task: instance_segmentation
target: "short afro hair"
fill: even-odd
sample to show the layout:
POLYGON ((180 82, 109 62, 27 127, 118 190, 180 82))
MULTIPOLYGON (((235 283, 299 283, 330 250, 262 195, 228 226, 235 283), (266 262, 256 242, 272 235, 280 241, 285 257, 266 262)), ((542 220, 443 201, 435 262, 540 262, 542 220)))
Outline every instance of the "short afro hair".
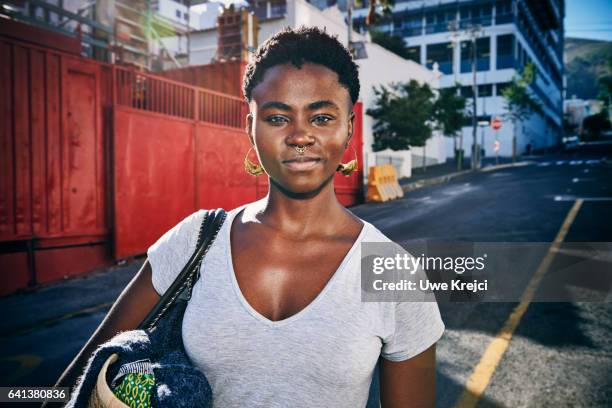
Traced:
POLYGON ((256 51, 253 59, 246 68, 243 81, 243 92, 247 101, 251 101, 253 88, 262 81, 266 71, 275 66, 290 63, 300 69, 304 63, 318 64, 326 67, 338 74, 339 83, 347 89, 353 104, 357 101, 360 89, 358 69, 350 53, 338 40, 317 27, 302 27, 297 29, 287 28, 280 31, 261 44, 256 51))

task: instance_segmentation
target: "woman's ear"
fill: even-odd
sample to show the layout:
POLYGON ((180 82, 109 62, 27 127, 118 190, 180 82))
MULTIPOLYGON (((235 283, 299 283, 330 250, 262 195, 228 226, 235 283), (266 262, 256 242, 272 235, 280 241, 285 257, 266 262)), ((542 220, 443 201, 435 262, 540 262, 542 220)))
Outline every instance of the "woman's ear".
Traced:
POLYGON ((345 145, 346 147, 347 149, 352 138, 354 130, 354 122, 355 116, 354 112, 351 111, 350 116, 349 114, 348 133, 348 138, 345 145))
POLYGON ((253 115, 249 112, 246 116, 246 124, 245 131, 247 135, 249 138, 251 145, 254 145, 253 128, 254 124, 253 123, 253 115))

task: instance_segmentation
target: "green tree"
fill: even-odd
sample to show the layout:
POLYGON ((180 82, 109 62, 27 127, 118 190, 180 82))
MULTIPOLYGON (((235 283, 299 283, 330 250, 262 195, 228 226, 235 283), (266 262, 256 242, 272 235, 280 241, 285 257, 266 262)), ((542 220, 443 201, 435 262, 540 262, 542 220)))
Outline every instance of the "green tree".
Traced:
POLYGON ((379 151, 388 148, 395 150, 403 150, 408 149, 412 146, 423 147, 423 169, 425 165, 425 144, 432 135, 433 125, 434 94, 429 84, 421 84, 414 79, 406 83, 393 84, 388 88, 382 85, 378 88, 374 87, 376 100, 374 108, 367 109, 366 113, 372 117, 375 121, 373 128, 374 142, 372 146, 374 151, 379 151))
POLYGON ((436 128, 442 132, 445 136, 453 138, 455 155, 457 162, 458 170, 461 170, 463 155, 457 145, 457 133, 460 132, 467 118, 466 113, 466 100, 459 92, 460 86, 456 83, 454 87, 441 89, 434 103, 433 110, 433 117, 437 124, 436 128))
POLYGON ((515 75, 510 83, 502 92, 505 102, 505 106, 507 111, 506 116, 509 118, 513 125, 512 152, 512 161, 516 162, 516 150, 517 128, 518 123, 528 119, 534 113, 542 113, 541 105, 534 99, 529 90, 529 86, 535 81, 536 73, 536 69, 533 63, 528 63, 525 67, 520 76, 515 75))

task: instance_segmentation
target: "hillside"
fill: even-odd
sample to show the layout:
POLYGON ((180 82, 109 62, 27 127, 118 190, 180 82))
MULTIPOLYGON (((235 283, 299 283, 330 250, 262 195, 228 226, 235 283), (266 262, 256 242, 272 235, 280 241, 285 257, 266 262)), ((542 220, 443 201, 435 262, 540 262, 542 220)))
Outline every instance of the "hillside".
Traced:
POLYGON ((612 57, 612 42, 585 39, 569 38, 565 38, 565 69, 567 80, 567 91, 566 95, 568 99, 574 95, 582 99, 596 99, 599 92, 597 80, 599 77, 612 74, 609 70, 608 62, 612 57))

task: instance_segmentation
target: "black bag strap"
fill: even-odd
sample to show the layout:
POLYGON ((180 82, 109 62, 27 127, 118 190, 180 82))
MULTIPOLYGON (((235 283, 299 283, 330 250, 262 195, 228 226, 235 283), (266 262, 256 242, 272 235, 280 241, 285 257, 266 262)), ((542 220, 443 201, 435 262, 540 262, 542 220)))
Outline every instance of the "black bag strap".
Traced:
POLYGON ((196 249, 173 283, 139 325, 137 329, 149 330, 153 328, 164 314, 182 294, 184 299, 189 300, 193 287, 200 275, 200 269, 202 260, 216 237, 226 217, 226 212, 222 209, 208 210, 204 217, 200 227, 196 249))

